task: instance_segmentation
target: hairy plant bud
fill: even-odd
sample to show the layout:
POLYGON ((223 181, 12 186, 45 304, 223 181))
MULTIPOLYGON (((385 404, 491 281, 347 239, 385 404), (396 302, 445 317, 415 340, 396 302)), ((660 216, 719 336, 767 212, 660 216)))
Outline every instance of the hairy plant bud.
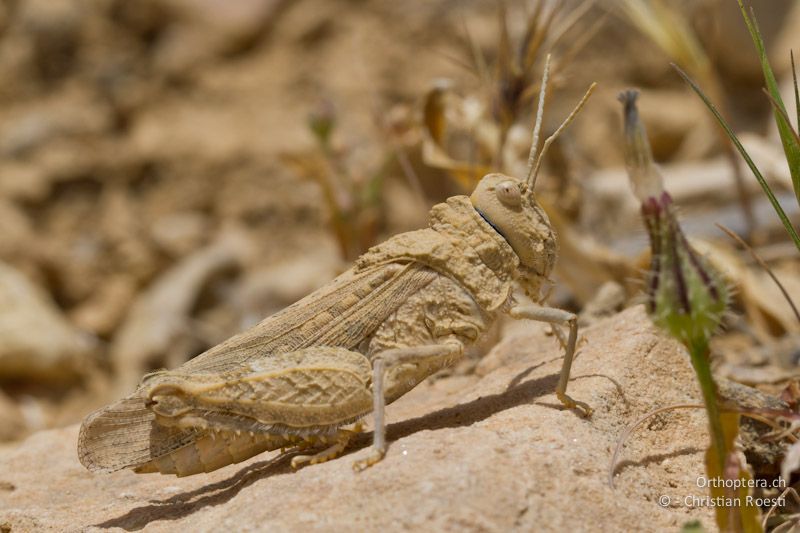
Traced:
POLYGON ((684 343, 706 343, 720 323, 727 305, 728 290, 721 277, 704 258, 695 251, 686 238, 677 219, 672 198, 663 188, 663 181, 655 166, 644 126, 640 120, 636 104, 637 92, 625 91, 619 98, 624 105, 625 141, 625 152, 627 168, 634 192, 641 202, 641 211, 651 244, 651 264, 647 277, 648 309, 654 321, 684 343))
POLYGON ((642 203, 642 215, 651 241, 651 263, 647 278, 648 310, 655 322, 685 343, 707 342, 720 323, 727 305, 728 290, 720 276, 703 257, 696 252, 686 238, 678 222, 672 200, 668 193, 662 192, 659 197, 650 197, 642 203))

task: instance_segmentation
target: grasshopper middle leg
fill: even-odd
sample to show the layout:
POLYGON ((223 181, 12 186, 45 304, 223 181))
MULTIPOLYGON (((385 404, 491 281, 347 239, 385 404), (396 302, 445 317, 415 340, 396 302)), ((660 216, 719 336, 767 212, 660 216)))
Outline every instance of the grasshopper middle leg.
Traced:
POLYGON ((385 433, 385 377, 388 370, 399 364, 418 363, 460 355, 463 351, 463 345, 454 342, 438 345, 430 345, 393 349, 378 353, 372 361, 373 375, 372 383, 373 401, 374 432, 372 452, 366 459, 354 462, 354 470, 360 471, 380 461, 385 455, 387 447, 385 433))
POLYGON ((566 394, 572 362, 574 358, 577 340, 577 315, 560 309, 533 305, 516 306, 510 310, 510 316, 519 319, 529 319, 556 325, 569 326, 569 333, 566 343, 564 360, 556 391, 557 398, 568 408, 578 408, 584 416, 591 416, 592 408, 584 402, 575 400, 566 394))

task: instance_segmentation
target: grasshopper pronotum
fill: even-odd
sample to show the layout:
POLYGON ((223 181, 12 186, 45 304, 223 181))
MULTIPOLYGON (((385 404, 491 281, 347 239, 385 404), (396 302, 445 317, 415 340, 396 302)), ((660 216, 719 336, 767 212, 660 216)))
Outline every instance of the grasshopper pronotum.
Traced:
POLYGON ((547 73, 546 65, 527 179, 522 180, 495 173, 483 177, 470 197, 458 195, 432 207, 429 228, 400 234, 373 248, 358 259, 354 267, 320 289, 250 329, 214 347, 176 369, 149 374, 133 394, 88 416, 82 425, 78 446, 80 461, 91 471, 112 471, 124 468, 184 476, 213 470, 269 450, 288 447, 329 446, 315 455, 294 457, 292 465, 324 461, 340 453, 354 432, 343 428, 373 412, 375 423, 373 449, 369 456, 355 465, 358 470, 376 463, 386 454, 384 407, 462 355, 465 346, 475 342, 500 314, 569 326, 565 357, 556 393, 563 404, 590 414, 589 406, 566 395, 566 389, 577 338, 577 323, 575 314, 539 305, 517 305, 512 292, 517 282, 536 303, 556 261, 556 237, 545 213, 532 194, 540 160, 550 142, 573 118, 589 96, 593 86, 535 158, 547 73))

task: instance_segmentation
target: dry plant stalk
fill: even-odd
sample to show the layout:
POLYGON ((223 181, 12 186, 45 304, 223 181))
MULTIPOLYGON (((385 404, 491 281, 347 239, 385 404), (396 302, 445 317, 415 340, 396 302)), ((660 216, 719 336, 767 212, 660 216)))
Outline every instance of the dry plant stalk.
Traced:
POLYGON ((356 431, 343 428, 373 412, 375 425, 372 453, 354 465, 359 471, 381 460, 386 452, 384 408, 429 376, 460 358, 465 348, 483 335, 502 312, 518 319, 531 319, 569 327, 566 353, 556 393, 563 405, 589 415, 590 406, 565 394, 577 338, 577 317, 572 313, 542 306, 542 291, 557 258, 556 235, 533 193, 533 174, 527 181, 495 173, 483 177, 471 196, 456 196, 431 208, 429 228, 400 234, 373 248, 359 258, 354 267, 314 293, 172 371, 161 371, 146 376, 135 393, 88 416, 81 428, 77 450, 81 461, 91 471, 113 471, 124 468, 184 476, 213 470, 269 450, 287 447, 327 446, 316 454, 293 457, 292 466, 325 461, 339 454, 356 431), (513 296, 516 282, 537 304, 520 305, 513 296))
MULTIPOLYGON (((492 171, 502 171, 522 174, 517 164, 524 164, 508 141, 513 129, 518 126, 527 115, 536 94, 540 92, 540 104, 547 78, 539 80, 535 67, 545 52, 553 50, 558 44, 561 51, 550 69, 549 58, 542 67, 556 75, 567 67, 572 59, 596 33, 603 21, 602 17, 582 32, 580 38, 569 40, 564 36, 576 27, 583 17, 594 4, 594 0, 584 0, 576 6, 567 10, 563 3, 538 0, 526 17, 524 30, 519 39, 512 39, 508 25, 509 16, 503 3, 498 4, 498 40, 494 52, 494 60, 490 63, 464 27, 471 54, 471 63, 465 66, 478 78, 479 87, 472 91, 456 90, 447 83, 439 83, 426 94, 423 124, 424 128, 423 161, 431 167, 444 170, 465 190, 473 190, 482 175, 492 171), (455 130, 466 134, 460 142, 461 154, 452 151, 459 146, 459 142, 449 144, 455 130)), ((539 126, 543 116, 539 113, 539 126)), ((463 66, 463 61, 454 60, 463 66)))
POLYGON ((320 187, 323 200, 330 214, 330 226, 344 260, 352 261, 374 244, 382 223, 379 216, 381 192, 383 186, 384 168, 362 168, 352 163, 352 149, 334 142, 338 119, 334 106, 329 100, 322 100, 309 115, 308 126, 316 145, 312 150, 281 153, 281 160, 301 177, 315 181, 320 187))

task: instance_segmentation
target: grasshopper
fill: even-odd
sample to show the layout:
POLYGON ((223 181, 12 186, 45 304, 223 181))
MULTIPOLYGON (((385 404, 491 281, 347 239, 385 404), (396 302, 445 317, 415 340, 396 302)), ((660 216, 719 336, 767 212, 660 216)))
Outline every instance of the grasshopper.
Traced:
POLYGON ((531 319, 569 327, 566 341, 559 335, 566 352, 555 394, 565 406, 590 414, 590 406, 567 396, 566 389, 577 340, 577 319, 574 314, 542 305, 541 290, 549 278, 557 256, 556 236, 545 212, 537 203, 533 191, 537 170, 549 143, 575 117, 593 89, 593 85, 559 129, 545 143, 533 166, 543 106, 548 66, 545 66, 527 178, 519 179, 496 173, 483 176, 471 196, 454 196, 430 209, 430 227, 397 235, 363 254, 351 269, 303 299, 171 371, 161 371, 145 376, 135 393, 89 415, 82 424, 77 450, 82 464, 92 471, 115 471, 123 468, 183 476, 212 471, 272 449, 326 447, 314 454, 294 456, 292 466, 321 462, 338 456, 358 429, 344 429, 371 413, 375 416, 372 452, 353 466, 359 471, 383 459, 386 450, 384 406, 405 394, 426 378, 457 360, 467 346, 479 339, 502 312, 518 319, 531 319), (513 295, 519 285, 535 304, 519 305, 513 295))

